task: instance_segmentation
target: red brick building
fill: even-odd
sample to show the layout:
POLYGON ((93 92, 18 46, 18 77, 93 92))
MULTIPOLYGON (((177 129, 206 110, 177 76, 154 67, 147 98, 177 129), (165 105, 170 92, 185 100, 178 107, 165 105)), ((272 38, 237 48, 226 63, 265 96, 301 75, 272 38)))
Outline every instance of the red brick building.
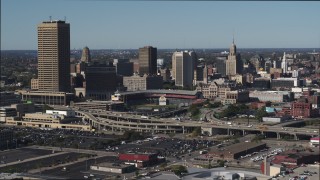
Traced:
POLYGON ((143 167, 151 165, 156 164, 159 162, 160 162, 158 158, 158 154, 154 153, 121 153, 123 154, 119 154, 119 160, 123 161, 136 163, 136 166, 139 167, 143 167))
POLYGON ((292 108, 290 107, 282 107, 282 110, 276 113, 276 116, 286 116, 284 115, 291 116, 292 114, 292 108))
POLYGON ((292 116, 296 117, 307 118, 312 117, 312 104, 308 102, 308 99, 304 98, 302 98, 297 101, 292 103, 292 116))
POLYGON ((302 164, 312 164, 316 161, 320 162, 319 161, 319 156, 318 152, 312 152, 314 153, 303 151, 292 150, 279 154, 281 155, 276 155, 272 161, 273 164, 283 164, 287 166, 292 167, 298 166, 302 164))

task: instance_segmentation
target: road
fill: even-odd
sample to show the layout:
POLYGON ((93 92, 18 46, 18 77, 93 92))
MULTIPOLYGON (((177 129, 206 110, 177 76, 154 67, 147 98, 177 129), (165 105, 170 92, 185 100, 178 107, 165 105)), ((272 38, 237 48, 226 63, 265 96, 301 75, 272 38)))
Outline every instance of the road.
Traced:
POLYGON ((88 154, 94 154, 100 156, 117 156, 117 153, 115 152, 113 152, 99 151, 83 149, 67 148, 54 147, 40 146, 31 146, 28 148, 40 149, 60 151, 67 152, 83 153, 88 154))
POLYGON ((274 126, 269 126, 266 128, 262 129, 258 126, 249 127, 245 125, 231 125, 225 124, 220 121, 217 123, 208 122, 192 121, 178 121, 167 118, 156 119, 154 118, 146 119, 142 118, 138 118, 131 115, 129 116, 122 115, 109 113, 93 112, 94 111, 88 112, 77 111, 77 113, 89 118, 91 122, 95 124, 95 125, 99 124, 104 127, 116 128, 126 130, 124 129, 151 131, 184 131, 184 128, 191 127, 209 127, 223 129, 254 131, 273 132, 287 134, 296 134, 305 135, 316 136, 320 133, 316 130, 312 130, 312 131, 308 128, 285 128, 274 126))

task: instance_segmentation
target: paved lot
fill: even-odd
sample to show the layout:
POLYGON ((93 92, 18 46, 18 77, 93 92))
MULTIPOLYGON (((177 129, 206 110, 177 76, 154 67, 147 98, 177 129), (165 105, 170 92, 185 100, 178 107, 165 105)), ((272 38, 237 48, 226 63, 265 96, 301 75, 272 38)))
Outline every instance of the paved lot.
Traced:
POLYGON ((301 177, 303 175, 299 175, 301 174, 305 172, 303 171, 316 172, 316 174, 312 174, 311 176, 307 175, 305 175, 307 178, 307 180, 318 180, 320 179, 319 174, 320 176, 320 172, 319 168, 320 169, 319 165, 307 165, 307 167, 299 167, 295 169, 294 168, 294 173, 290 174, 289 174, 284 177, 281 176, 276 179, 283 180, 290 180, 288 179, 293 178, 297 176, 297 177, 301 177))
POLYGON ((146 152, 146 151, 159 153, 160 156, 169 157, 177 157, 183 154, 186 154, 190 152, 193 152, 199 149, 207 148, 213 146, 214 142, 211 140, 185 140, 173 138, 159 138, 157 139, 150 140, 144 141, 145 140, 140 141, 136 141, 128 144, 125 144, 114 147, 107 148, 107 151, 124 152, 146 152))
POLYGON ((122 136, 109 134, 92 132, 81 131, 61 129, 50 129, 52 130, 26 127, 15 127, 9 126, 1 127, 4 125, 0 125, 0 129, 6 129, 11 130, 15 133, 15 138, 19 138, 17 142, 14 146, 21 147, 29 145, 37 145, 50 146, 72 148, 95 149, 104 149, 104 144, 107 144, 113 140, 120 138, 122 136))
POLYGON ((62 153, 64 154, 59 153, 57 154, 53 154, 49 156, 39 159, 32 159, 21 161, 17 164, 10 165, 6 165, 6 164, 2 167, 0 167, 0 172, 27 172, 33 169, 40 169, 45 167, 49 167, 77 160, 77 159, 82 157, 86 155, 78 153, 62 153))
POLYGON ((90 165, 103 162, 115 162, 117 161, 117 157, 111 156, 106 156, 104 157, 92 158, 84 161, 65 166, 68 170, 63 172, 61 167, 59 167, 41 172, 41 176, 42 175, 59 178, 64 177, 62 178, 71 179, 84 179, 84 175, 88 176, 92 174, 97 178, 105 179, 111 173, 107 173, 90 171, 90 165))
POLYGON ((53 152, 49 150, 36 149, 28 148, 19 148, 21 149, 17 149, 6 151, 0 151, 0 160, 1 164, 9 163, 17 161, 22 161, 27 159, 41 156, 50 154, 53 152))

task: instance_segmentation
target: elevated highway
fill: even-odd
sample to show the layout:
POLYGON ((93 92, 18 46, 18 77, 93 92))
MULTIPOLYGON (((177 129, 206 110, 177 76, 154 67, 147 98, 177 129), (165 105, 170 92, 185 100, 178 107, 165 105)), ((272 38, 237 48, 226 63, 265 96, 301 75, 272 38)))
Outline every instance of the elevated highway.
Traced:
POLYGON ((301 138, 305 137, 309 138, 310 137, 318 136, 319 134, 318 130, 316 130, 305 128, 292 128, 294 127, 287 128, 276 126, 254 126, 238 125, 220 124, 209 122, 189 121, 185 121, 181 122, 168 118, 153 118, 155 117, 142 118, 141 116, 124 113, 97 112, 95 111, 88 112, 80 111, 76 111, 76 114, 83 117, 83 119, 90 123, 93 127, 99 130, 124 131, 129 130, 133 130, 142 132, 163 133, 190 133, 195 127, 200 127, 204 130, 211 131, 210 135, 211 134, 217 134, 217 133, 230 135, 241 134, 243 135, 252 133, 257 134, 263 134, 268 137, 271 136, 276 137, 279 139, 284 135, 288 135, 292 137, 297 140, 301 137, 301 138))

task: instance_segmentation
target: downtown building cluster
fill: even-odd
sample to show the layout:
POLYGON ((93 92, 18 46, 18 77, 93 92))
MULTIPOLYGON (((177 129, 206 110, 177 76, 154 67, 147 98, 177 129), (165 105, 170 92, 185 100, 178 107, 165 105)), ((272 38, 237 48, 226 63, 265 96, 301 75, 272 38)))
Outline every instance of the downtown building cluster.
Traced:
MULTIPOLYGON (((320 100, 320 89, 310 86, 313 80, 320 77, 309 77, 303 76, 308 71, 296 65, 297 54, 285 54, 280 58, 275 54, 270 58, 264 59, 263 55, 256 55, 247 60, 242 59, 233 40, 228 52, 217 53, 214 63, 208 64, 203 58, 199 58, 196 51, 172 51, 171 61, 164 66, 164 60, 158 57, 157 47, 147 46, 138 49, 138 58, 134 59, 119 58, 107 63, 101 63, 92 59, 89 47, 83 47, 81 59, 74 61, 70 63, 70 24, 63 21, 44 21, 38 25, 38 79, 31 79, 31 90, 19 92, 19 97, 25 102, 29 101, 35 104, 60 105, 70 105, 70 102, 85 101, 110 101, 114 95, 123 92, 133 92, 164 89, 164 83, 171 83, 176 90, 194 91, 201 94, 200 98, 221 103, 227 105, 241 103, 252 103, 252 107, 260 107, 265 106, 269 117, 289 116, 293 118, 306 118, 319 116, 320 100)), ((185 96, 186 92, 169 89, 176 97, 185 96)), ((2 93, 1 95, 12 101, 16 99, 15 95, 2 93)), ((319 63, 310 64, 315 70, 319 70, 319 63)), ((118 102, 122 97, 114 99, 118 102)), ((319 58, 318 53, 313 56, 319 58)), ((197 93, 191 93, 193 97, 197 93)))

